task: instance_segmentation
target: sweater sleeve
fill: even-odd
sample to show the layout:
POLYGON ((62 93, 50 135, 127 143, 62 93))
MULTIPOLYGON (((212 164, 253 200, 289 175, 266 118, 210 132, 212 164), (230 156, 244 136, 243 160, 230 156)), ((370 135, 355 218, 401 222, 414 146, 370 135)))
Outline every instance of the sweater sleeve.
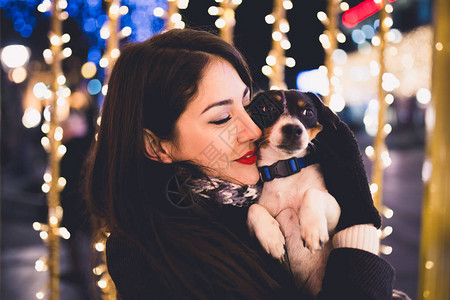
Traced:
POLYGON ((354 300, 358 299, 373 300, 391 300, 392 298, 394 275, 394 270, 390 264, 380 257, 369 252, 357 249, 349 248, 339 248, 333 250, 329 256, 322 285, 322 291, 318 294, 318 299, 323 300, 339 299, 354 300))
POLYGON ((164 287, 159 280, 156 271, 152 271, 150 264, 148 263, 144 253, 138 247, 133 245, 131 240, 126 239, 111 234, 107 241, 106 248, 106 252, 108 271, 115 285, 121 300, 131 300, 148 299, 150 294, 155 299, 168 299, 168 292, 164 290, 164 287))

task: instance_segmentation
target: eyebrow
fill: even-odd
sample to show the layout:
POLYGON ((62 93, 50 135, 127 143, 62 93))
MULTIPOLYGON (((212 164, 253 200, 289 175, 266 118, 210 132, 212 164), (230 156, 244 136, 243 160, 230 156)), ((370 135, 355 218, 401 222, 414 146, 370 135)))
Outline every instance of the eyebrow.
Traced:
MULTIPOLYGON (((232 103, 232 100, 230 99, 226 99, 218 102, 216 102, 207 106, 202 112, 201 114, 205 113, 208 110, 212 108, 217 106, 228 105, 232 103)), ((247 86, 245 89, 242 97, 244 98, 248 92, 249 90, 249 88, 247 86)))

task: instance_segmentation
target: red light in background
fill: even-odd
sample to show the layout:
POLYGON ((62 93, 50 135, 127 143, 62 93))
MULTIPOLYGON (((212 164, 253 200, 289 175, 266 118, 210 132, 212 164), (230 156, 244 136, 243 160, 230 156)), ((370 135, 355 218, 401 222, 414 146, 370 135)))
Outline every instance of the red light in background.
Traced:
MULTIPOLYGON (((381 0, 380 3, 377 3, 373 0, 365 0, 365 1, 352 8, 345 11, 342 17, 342 21, 344 26, 351 28, 355 26, 363 20, 379 11, 383 5, 381 0)), ((389 0, 389 2, 394 2, 397 0, 389 0)))

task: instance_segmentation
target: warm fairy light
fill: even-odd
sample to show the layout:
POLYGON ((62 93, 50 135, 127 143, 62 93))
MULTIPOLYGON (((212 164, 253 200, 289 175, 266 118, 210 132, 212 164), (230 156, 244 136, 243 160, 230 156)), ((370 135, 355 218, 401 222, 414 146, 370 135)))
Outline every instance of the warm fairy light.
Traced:
POLYGON ((62 55, 66 58, 71 56, 72 54, 72 49, 68 47, 67 47, 65 48, 64 48, 62 53, 64 54, 62 55))
POLYGON ((48 233, 44 231, 41 231, 39 235, 40 235, 40 237, 42 240, 46 240, 48 237, 48 233))
POLYGON ((174 23, 180 22, 182 19, 182 18, 181 14, 177 13, 174 13, 170 18, 170 20, 174 23))
POLYGON ((99 64, 100 67, 105 68, 108 66, 109 62, 108 58, 104 57, 100 59, 99 64))
POLYGON ((48 193, 50 190, 50 186, 46 183, 45 183, 41 186, 41 190, 45 193, 48 193))
POLYGON ((332 96, 331 94, 329 106, 331 110, 332 110, 335 112, 340 112, 344 109, 346 102, 345 104, 345 100, 341 95, 337 94, 333 94, 332 96))
POLYGON ((218 28, 224 28, 226 24, 225 20, 221 18, 218 18, 215 22, 215 26, 218 28))
POLYGON ((341 10, 344 11, 345 11, 349 9, 349 4, 346 2, 341 2, 340 7, 341 10))
POLYGON ((57 46, 61 44, 61 40, 59 36, 53 35, 50 39, 50 43, 55 46, 57 46))
POLYGON ((57 127, 55 130, 54 136, 55 140, 60 141, 62 140, 63 134, 63 129, 61 127, 57 127))
POLYGON ((280 42, 281 47, 285 50, 287 50, 291 48, 291 43, 287 40, 285 39, 280 42))
POLYGON ((39 231, 41 228, 41 224, 38 222, 34 222, 32 226, 35 231, 39 231))
POLYGON ((276 60, 275 56, 271 55, 268 55, 266 58, 266 63, 270 66, 274 66, 276 64, 276 60))
POLYGON ((394 101, 394 96, 392 94, 388 94, 385 96, 385 100, 388 105, 391 105, 394 101))
POLYGON ((384 21, 385 26, 389 28, 390 27, 393 25, 393 19, 390 17, 386 17, 384 21))
POLYGON ((375 46, 379 46, 381 42, 379 37, 378 36, 374 36, 371 40, 372 45, 375 46))
POLYGON ((178 0, 177 5, 178 8, 181 9, 187 9, 187 8, 189 4, 189 0, 178 0))
POLYGON ((388 13, 392 13, 393 11, 393 6, 390 4, 386 4, 385 7, 385 11, 388 13))
POLYGON ((289 32, 290 28, 288 23, 286 22, 288 21, 283 21, 285 22, 280 22, 279 28, 282 33, 286 33, 289 32))
POLYGON ((36 298, 40 300, 44 299, 45 295, 44 293, 40 291, 41 292, 37 292, 36 294, 36 298))
POLYGON ((70 239, 71 236, 69 231, 64 227, 60 227, 59 229, 59 233, 61 237, 67 240, 70 239))
POLYGON ((25 127, 28 128, 33 128, 37 126, 38 126, 41 121, 41 113, 36 109, 32 107, 26 109, 22 118, 22 122, 25 127))
POLYGON ((88 79, 93 77, 96 73, 97 72, 97 68, 95 64, 92 62, 87 62, 82 66, 81 71, 81 73, 83 77, 88 79))
POLYGON ((97 283, 99 287, 103 289, 107 287, 107 282, 104 280, 99 280, 97 283))
POLYGON ((119 5, 118 5, 114 3, 112 4, 111 5, 109 9, 109 13, 114 16, 117 16, 119 14, 120 10, 120 9, 119 5))
POLYGON ((293 4, 292 3, 290 0, 285 0, 284 2, 283 0, 283 5, 284 9, 289 10, 293 8, 293 4))
POLYGON ((58 3, 58 7, 61 11, 62 10, 66 9, 68 4, 66 0, 60 0, 56 3, 58 3))
POLYGON ((27 77, 27 70, 23 67, 18 67, 20 68, 16 68, 10 71, 10 80, 17 84, 22 83, 27 77))
POLYGON ((321 11, 320 10, 317 14, 317 18, 321 21, 323 22, 327 20, 328 18, 325 12, 321 11))
POLYGON ((269 14, 265 16, 265 20, 267 24, 273 24, 275 21, 275 17, 271 14, 269 14))
POLYGON ((344 43, 346 42, 346 38, 345 34, 341 33, 338 33, 336 37, 338 42, 340 43, 344 43))
POLYGON ((131 27, 128 26, 124 27, 121 31, 121 35, 124 37, 128 37, 132 32, 132 31, 131 27))
POLYGON ((48 147, 50 142, 49 141, 48 137, 45 136, 41 138, 41 143, 44 148, 48 147))
POLYGON ((43 176, 44 181, 48 183, 51 182, 52 178, 52 175, 51 174, 46 172, 43 176))
POLYGON ((57 77, 57 83, 60 85, 62 85, 66 83, 66 77, 63 75, 61 75, 57 77))
POLYGON ((281 32, 277 31, 274 31, 272 34, 272 38, 276 41, 281 41, 282 37, 282 36, 281 32))
POLYGON ((431 100, 431 91, 426 88, 421 88, 417 91, 416 96, 416 98, 418 102, 424 105, 428 104, 431 100))
POLYGON ((58 152, 60 155, 64 155, 67 151, 67 150, 66 146, 62 145, 59 145, 58 148, 58 152))
POLYGON ((51 216, 49 219, 49 223, 52 225, 57 225, 58 223, 58 218, 54 216, 51 216))
POLYGON ((267 65, 266 65, 262 67, 262 73, 267 76, 271 75, 273 71, 271 67, 267 65))
POLYGON ((391 254, 393 250, 391 246, 381 245, 380 246, 380 252, 384 254, 385 255, 389 255, 391 254))
POLYGON ((374 148, 371 146, 367 146, 365 149, 365 153, 369 158, 373 158, 374 152, 374 148))
POLYGON ((110 37, 110 33, 109 29, 105 26, 101 28, 100 32, 100 36, 101 38, 106 40, 107 39, 110 37))
POLYGON ((287 57, 286 60, 286 66, 291 67, 291 68, 295 66, 296 64, 296 63, 295 59, 291 57, 287 57))
POLYGON ((180 22, 175 23, 174 28, 181 29, 183 29, 185 27, 185 23, 182 21, 178 21, 180 22))
POLYGON ((390 226, 386 226, 382 231, 383 235, 381 236, 384 238, 392 234, 393 230, 394 229, 390 226))
POLYGON ((427 269, 432 269, 434 266, 434 262, 429 260, 427 262, 426 260, 425 267, 427 269))
POLYGON ((218 15, 219 13, 219 8, 215 6, 212 6, 208 8, 208 13, 213 16, 218 15))
POLYGON ((165 13, 164 9, 160 7, 156 7, 153 11, 154 16, 159 17, 163 17, 165 13))
POLYGON ((372 194, 376 193, 378 190, 378 185, 376 183, 372 183, 370 186, 370 190, 372 194))
POLYGON ((108 89, 108 85, 104 85, 101 90, 102 94, 105 96, 106 96, 108 89))
POLYGON ((392 129, 392 126, 389 124, 385 124, 385 126, 383 128, 384 132, 387 134, 391 133, 392 129))
POLYGON ((95 244, 95 249, 99 252, 103 252, 105 249, 105 247, 104 243, 99 242, 95 244))
POLYGON ((382 212, 385 218, 389 219, 393 217, 394 213, 392 209, 385 207, 383 207, 382 210, 382 212))
POLYGON ((112 49, 111 52, 111 57, 114 58, 118 58, 120 55, 120 50, 116 48, 114 49, 112 49))
POLYGON ((64 177, 60 177, 58 180, 58 183, 60 187, 64 187, 66 185, 67 181, 64 177))
POLYGON ((441 42, 437 42, 435 45, 436 50, 438 51, 442 51, 443 49, 443 44, 441 42))

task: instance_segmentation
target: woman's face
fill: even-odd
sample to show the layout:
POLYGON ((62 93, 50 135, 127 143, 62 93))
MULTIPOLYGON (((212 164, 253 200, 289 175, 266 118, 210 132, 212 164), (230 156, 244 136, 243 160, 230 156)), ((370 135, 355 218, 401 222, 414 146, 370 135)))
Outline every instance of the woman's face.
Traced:
POLYGON ((249 89, 239 76, 236 70, 227 62, 216 58, 206 69, 203 77, 200 82, 197 95, 189 104, 176 123, 177 137, 170 149, 170 153, 173 160, 191 160, 197 164, 213 169, 205 172, 209 175, 226 179, 236 183, 249 184, 255 184, 258 180, 259 176, 256 165, 256 154, 253 142, 261 136, 261 131, 251 119, 243 107, 250 102, 250 93, 249 89))

